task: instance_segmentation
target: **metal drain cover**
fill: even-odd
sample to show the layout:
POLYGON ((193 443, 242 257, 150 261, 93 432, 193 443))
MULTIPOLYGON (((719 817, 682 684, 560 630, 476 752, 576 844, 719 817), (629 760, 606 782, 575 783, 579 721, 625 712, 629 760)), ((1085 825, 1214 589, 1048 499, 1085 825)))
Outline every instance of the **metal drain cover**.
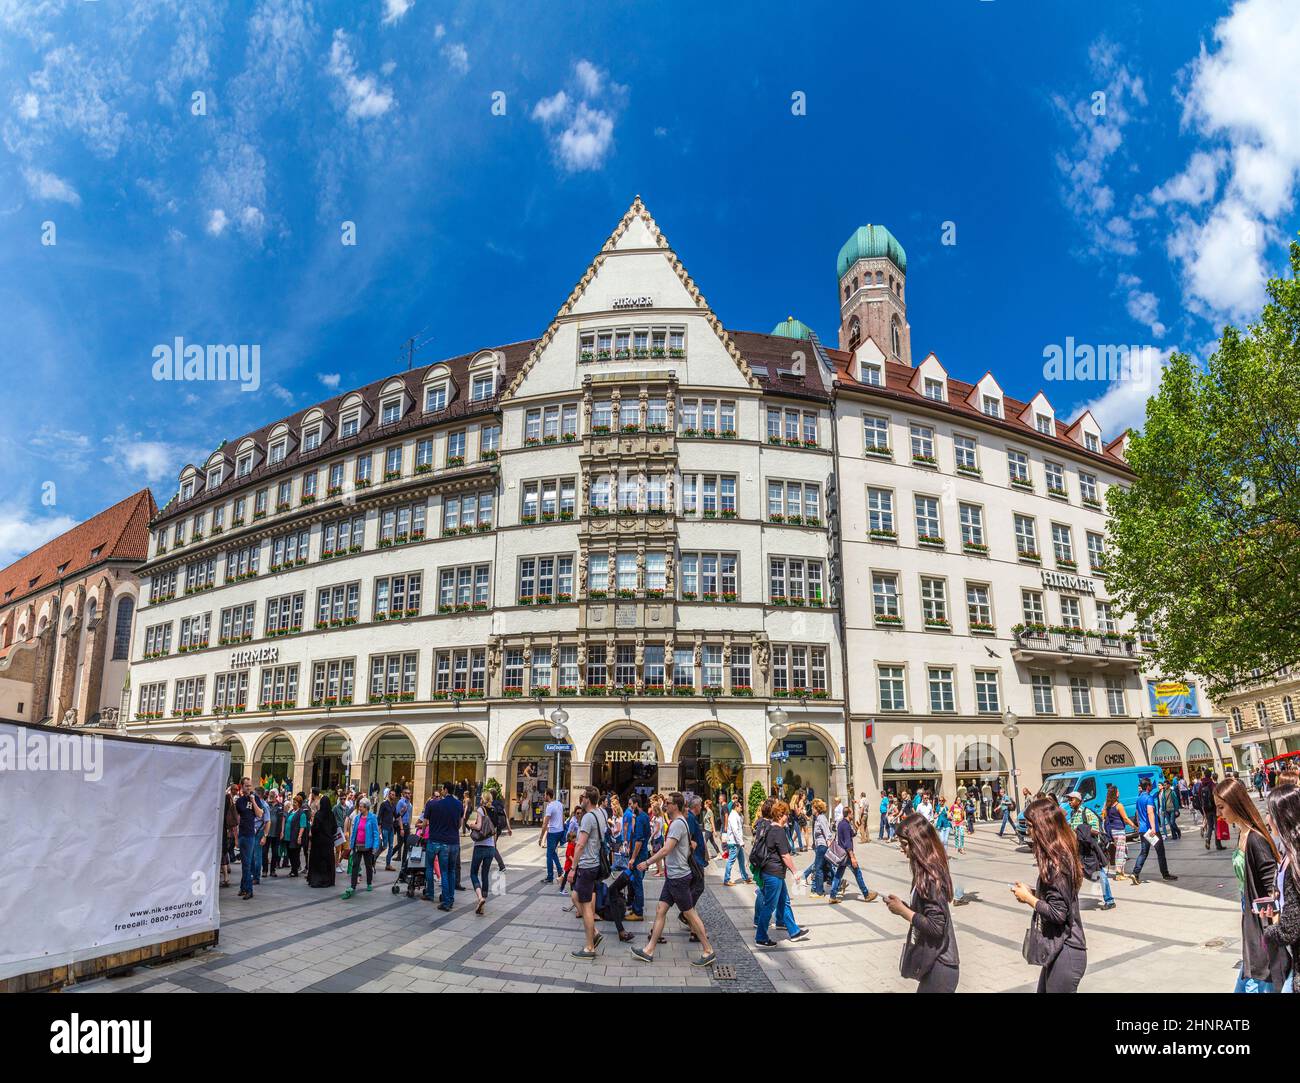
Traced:
POLYGON ((737 980, 737 975, 735 965, 718 964, 713 967, 713 975, 715 980, 724 981, 733 981, 737 980))
POLYGON ((1225 941, 1219 937, 1208 941, 1203 944, 1203 947, 1213 949, 1221 948, 1225 946, 1225 941))

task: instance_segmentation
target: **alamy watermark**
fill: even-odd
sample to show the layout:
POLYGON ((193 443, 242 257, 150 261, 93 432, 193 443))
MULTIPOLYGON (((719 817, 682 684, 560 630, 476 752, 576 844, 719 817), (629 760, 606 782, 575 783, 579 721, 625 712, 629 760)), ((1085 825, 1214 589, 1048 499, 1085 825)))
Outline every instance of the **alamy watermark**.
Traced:
POLYGON ((1044 363, 1043 370, 1044 379, 1051 382, 1077 380, 1084 381, 1104 380, 1110 382, 1145 382, 1160 359, 1160 352, 1155 346, 1145 345, 1075 343, 1074 337, 1067 337, 1064 344, 1050 344, 1043 348, 1044 363))
POLYGON ((152 351, 153 360, 152 375, 156 381, 182 381, 239 382, 242 391, 256 391, 260 386, 260 345, 185 344, 182 336, 177 336, 172 344, 158 344, 152 351))
POLYGON ((97 782, 103 777, 103 737, 95 734, 73 734, 39 730, 24 730, 17 733, 0 733, 0 775, 14 771, 43 772, 63 772, 81 774, 86 782, 97 782))

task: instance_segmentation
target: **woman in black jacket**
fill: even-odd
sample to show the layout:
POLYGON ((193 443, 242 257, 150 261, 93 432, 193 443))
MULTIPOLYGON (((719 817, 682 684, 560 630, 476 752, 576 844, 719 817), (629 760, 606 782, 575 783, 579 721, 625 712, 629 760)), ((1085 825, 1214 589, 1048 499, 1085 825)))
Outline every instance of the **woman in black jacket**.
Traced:
POLYGON ((1275 839, 1280 841, 1282 860, 1277 874, 1280 908, 1274 907, 1263 930, 1265 941, 1270 948, 1282 944, 1291 952, 1291 991, 1295 992, 1295 972, 1300 950, 1300 811, 1300 787, 1293 785, 1281 785, 1272 790, 1268 799, 1269 819, 1275 839))
POLYGON ((1020 881, 1013 885, 1012 892, 1018 901, 1033 908, 1034 916, 1025 944, 1026 960, 1041 966, 1038 987, 1039 993, 1076 992, 1087 965, 1086 941, 1079 911, 1079 891, 1083 878, 1077 839, 1059 805, 1051 798, 1037 798, 1024 809, 1028 835, 1040 873, 1034 890, 1020 881))
POLYGON ((909 814, 898 824, 899 847, 908 857, 913 879, 913 892, 910 906, 891 893, 886 899, 886 905, 891 912, 907 920, 910 925, 900 964, 902 977, 918 980, 917 992, 951 993, 956 991, 959 978, 959 959, 949 905, 952 901, 954 892, 946 853, 937 832, 926 818, 918 814, 909 814))
POLYGON ((1234 992, 1265 993, 1280 991, 1290 971, 1290 958, 1285 946, 1280 941, 1269 943, 1264 934, 1269 912, 1275 909, 1279 856, 1270 834, 1244 784, 1236 778, 1220 782, 1214 790, 1218 816, 1238 830, 1238 842, 1233 855, 1233 867, 1241 894, 1242 961, 1234 992))

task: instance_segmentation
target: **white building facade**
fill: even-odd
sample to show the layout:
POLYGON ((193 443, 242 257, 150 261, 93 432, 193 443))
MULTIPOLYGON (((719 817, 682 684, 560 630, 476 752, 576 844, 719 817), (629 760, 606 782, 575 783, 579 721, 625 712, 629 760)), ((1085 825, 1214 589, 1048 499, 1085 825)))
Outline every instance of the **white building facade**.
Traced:
POLYGON ((421 800, 440 781, 498 779, 528 819, 547 785, 569 790, 590 783, 627 795, 679 788, 703 794, 780 780, 838 794, 847 788, 843 656, 829 585, 831 556, 825 506, 833 472, 830 370, 787 338, 725 330, 638 199, 539 339, 481 351, 384 379, 228 443, 181 475, 179 493, 155 518, 133 653, 130 731, 166 739, 230 744, 235 774, 291 780, 296 789, 407 781, 421 800), (774 737, 769 709, 786 714, 774 737), (565 732, 552 732, 560 708, 565 732))

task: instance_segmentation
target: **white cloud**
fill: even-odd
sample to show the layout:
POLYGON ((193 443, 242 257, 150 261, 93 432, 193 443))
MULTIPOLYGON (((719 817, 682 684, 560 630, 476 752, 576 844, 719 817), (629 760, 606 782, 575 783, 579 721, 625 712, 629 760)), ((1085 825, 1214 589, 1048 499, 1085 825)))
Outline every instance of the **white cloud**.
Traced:
POLYGON ((35 93, 27 92, 19 97, 16 110, 19 117, 25 120, 35 120, 39 114, 39 99, 35 93))
POLYGON ((76 526, 78 521, 66 515, 47 517, 29 517, 25 511, 17 507, 0 504, 0 568, 7 567, 22 557, 76 526))
POLYGON ((1218 176, 1227 157, 1222 151, 1205 152, 1198 151, 1191 156, 1185 170, 1151 192, 1151 200, 1157 204, 1182 203, 1198 206, 1213 198, 1217 190, 1218 176))
POLYGON ((384 14, 382 20, 383 25, 391 25, 403 18, 413 5, 414 0, 384 0, 384 14))
POLYGON ((178 449, 163 442, 128 439, 116 443, 114 455, 107 461, 115 462, 133 474, 142 474, 148 482, 155 483, 177 473, 181 454, 178 449))
POLYGON ((287 405, 293 405, 294 401, 294 394, 278 383, 272 383, 268 389, 272 394, 287 405))
POLYGON ((322 385, 331 390, 335 390, 340 386, 341 378, 340 373, 318 373, 317 377, 322 385))
POLYGON ((441 52, 452 71, 462 75, 468 72, 470 67, 468 51, 462 43, 448 43, 442 47, 441 52))
POLYGON ((1197 151, 1181 174, 1159 190, 1165 194, 1204 195, 1203 199, 1186 198, 1181 201, 1203 209, 1200 213, 1178 212, 1167 251, 1179 263, 1187 306, 1209 318, 1250 318, 1264 302, 1267 274, 1266 246, 1284 239, 1283 226, 1294 206, 1296 186, 1300 178, 1300 95, 1300 25, 1292 0, 1241 0, 1213 28, 1214 52, 1204 47, 1190 66, 1183 121, 1196 134, 1222 144, 1212 152, 1197 151), (1195 186, 1208 170, 1207 155, 1228 173, 1221 191, 1195 186))
POLYGON ((374 75, 356 75, 356 64, 348 44, 347 36, 342 29, 335 29, 332 42, 328 70, 339 82, 345 96, 348 118, 355 121, 374 118, 383 115, 391 108, 395 100, 390 89, 379 84, 374 75))
POLYGON ((435 40, 440 40, 445 36, 446 32, 445 26, 440 23, 435 26, 434 36, 435 40))
POLYGON ((602 169, 612 147, 616 111, 626 92, 626 87, 607 82, 606 74, 583 58, 574 65, 573 95, 563 89, 536 102, 531 117, 546 128, 555 160, 565 172, 574 172, 602 169))
POLYGON ((38 199, 58 201, 76 206, 81 204, 80 196, 68 182, 52 173, 32 168, 24 168, 23 175, 31 194, 38 199))
POLYGON ((207 232, 213 236, 221 236, 228 224, 228 220, 224 211, 220 208, 216 208, 211 211, 206 228, 207 232))
POLYGON ((1142 351, 1141 362, 1132 365, 1126 379, 1111 382, 1100 395, 1075 407, 1072 415, 1077 417, 1087 410, 1091 410, 1109 441, 1128 429, 1141 429, 1145 422, 1147 400, 1158 391, 1161 377, 1171 352, 1148 347, 1142 351))
POLYGON ((1118 279, 1118 285, 1126 292, 1126 310, 1131 318, 1147 326, 1154 337, 1161 338, 1165 335, 1167 329, 1158 317, 1159 301, 1152 291, 1142 289, 1142 281, 1138 276, 1122 272, 1118 279))

